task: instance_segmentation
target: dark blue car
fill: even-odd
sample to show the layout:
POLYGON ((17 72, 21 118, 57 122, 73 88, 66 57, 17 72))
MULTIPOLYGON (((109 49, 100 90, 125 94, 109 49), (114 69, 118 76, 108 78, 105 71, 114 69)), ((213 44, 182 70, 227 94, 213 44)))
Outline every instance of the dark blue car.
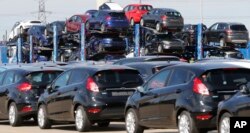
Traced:
POLYGON ((91 37, 89 42, 86 47, 87 55, 93 55, 98 53, 109 52, 125 52, 126 48, 126 43, 124 39, 120 37, 108 36, 103 35, 102 37, 96 36, 91 37))
POLYGON ((126 32, 129 27, 129 22, 126 17, 124 12, 120 11, 99 11, 92 15, 92 16, 86 23, 86 29, 89 30, 98 30, 102 32, 115 31, 122 31, 126 32))

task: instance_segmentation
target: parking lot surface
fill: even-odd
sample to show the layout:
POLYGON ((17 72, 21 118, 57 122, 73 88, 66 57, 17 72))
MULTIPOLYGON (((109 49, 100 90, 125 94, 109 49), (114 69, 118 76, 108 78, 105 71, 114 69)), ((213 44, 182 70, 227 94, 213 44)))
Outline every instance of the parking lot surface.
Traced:
MULTIPOLYGON (((45 130, 41 130, 37 125, 30 121, 31 122, 26 122, 25 125, 18 127, 10 127, 8 121, 1 121, 0 124, 0 133, 74 133, 72 132, 76 133, 75 125, 61 125, 53 126, 52 129, 45 130)), ((123 122, 112 122, 110 126, 106 128, 102 128, 95 126, 92 127, 91 131, 87 132, 90 133, 110 133, 108 132, 117 133, 126 133, 125 128, 125 126, 123 122)), ((148 129, 150 130, 145 130, 145 133, 178 133, 178 130, 176 129, 148 129)), ((216 131, 212 131, 208 133, 217 133, 216 131)))

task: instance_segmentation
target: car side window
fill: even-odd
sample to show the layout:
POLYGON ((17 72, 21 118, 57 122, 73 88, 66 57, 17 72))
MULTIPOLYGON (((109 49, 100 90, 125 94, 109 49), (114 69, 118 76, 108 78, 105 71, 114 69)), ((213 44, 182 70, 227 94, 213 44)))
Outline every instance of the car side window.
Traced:
POLYGON ((82 23, 82 21, 81 17, 77 16, 76 22, 82 23))
POLYGON ((153 14, 155 10, 152 10, 147 13, 149 14, 153 14))
POLYGON ((54 83, 53 88, 54 89, 60 89, 60 88, 65 86, 68 85, 68 81, 70 77, 71 73, 71 71, 67 71, 69 72, 66 72, 59 76, 54 83))
POLYGON ((87 73, 82 70, 74 70, 74 72, 73 70, 69 80, 69 84, 74 84, 82 82, 87 78, 87 73))
POLYGON ((14 72, 10 71, 9 73, 8 71, 4 79, 3 85, 9 85, 14 83, 14 72))
POLYGON ((217 30, 218 24, 214 24, 211 28, 211 31, 213 31, 217 30))
POLYGON ((3 80, 5 73, 4 72, 2 73, 0 73, 0 85, 2 85, 4 78, 3 80))
POLYGON ((129 6, 126 6, 124 9, 125 12, 129 11, 129 6))
POLYGON ((145 90, 147 91, 151 89, 159 89, 165 87, 169 76, 171 74, 171 70, 165 70, 161 72, 156 75, 152 78, 150 80, 147 84, 145 90))
POLYGON ((14 81, 15 83, 19 82, 22 78, 22 75, 20 74, 15 74, 14 81))
POLYGON ((172 86, 182 84, 184 84, 188 82, 192 79, 193 75, 191 72, 183 69, 175 69, 173 73, 170 78, 168 85, 168 86, 172 86))

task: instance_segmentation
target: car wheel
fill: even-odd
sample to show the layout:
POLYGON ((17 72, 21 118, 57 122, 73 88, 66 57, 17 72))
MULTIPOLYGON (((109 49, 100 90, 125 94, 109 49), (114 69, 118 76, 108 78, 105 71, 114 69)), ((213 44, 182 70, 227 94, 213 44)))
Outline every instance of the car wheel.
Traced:
POLYGON ((162 31, 162 27, 160 23, 158 22, 156 25, 156 31, 161 32, 162 31))
POLYGON ((81 106, 79 106, 76 110, 75 117, 75 121, 76 129, 80 132, 88 131, 89 130, 91 126, 91 122, 89 120, 83 107, 81 106))
POLYGON ((198 133, 198 130, 194 124, 194 122, 192 118, 191 117, 190 113, 186 111, 183 111, 178 117, 179 121, 178 119, 178 125, 179 133, 198 133))
POLYGON ((130 21, 130 25, 132 28, 135 24, 134 19, 132 17, 130 21))
POLYGON ((184 37, 183 42, 184 40, 184 46, 190 46, 190 44, 188 40, 188 37, 184 37))
POLYGON ((225 40, 226 39, 222 38, 220 40, 220 46, 222 47, 226 46, 225 40))
POLYGON ((129 109, 126 114, 125 118, 125 122, 126 128, 127 133, 143 133, 144 131, 143 127, 139 125, 139 122, 138 117, 134 109, 129 109))
POLYGON ((37 116, 37 120, 38 126, 42 129, 47 129, 51 128, 51 121, 46 117, 48 117, 47 114, 46 110, 44 105, 40 105, 42 106, 39 106, 37 116))
POLYGON ((159 43, 157 50, 158 53, 163 53, 163 46, 160 44, 159 43))
POLYGON ((143 26, 145 26, 144 20, 142 18, 140 21, 140 25, 143 26))
POLYGON ((144 49, 144 55, 145 55, 149 54, 149 50, 146 46, 144 49))
POLYGON ((224 113, 219 121, 219 130, 218 128, 219 132, 220 133, 230 133, 230 119, 231 115, 228 113, 224 113))
POLYGON ((14 126, 19 126, 21 124, 22 120, 21 116, 19 114, 18 116, 18 111, 15 103, 14 102, 10 104, 8 112, 9 118, 9 122, 11 126, 16 127, 14 126))
POLYGON ((110 122, 108 121, 104 122, 99 122, 96 124, 100 127, 108 127, 110 124, 110 122))
POLYGON ((106 30, 106 28, 104 24, 102 24, 101 27, 101 32, 105 32, 106 30))

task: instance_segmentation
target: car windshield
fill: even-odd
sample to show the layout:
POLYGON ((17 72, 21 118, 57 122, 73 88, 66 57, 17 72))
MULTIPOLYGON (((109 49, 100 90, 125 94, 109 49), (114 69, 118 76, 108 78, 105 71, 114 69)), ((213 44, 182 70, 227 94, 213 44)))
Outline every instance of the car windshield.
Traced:
POLYGON ((27 75, 26 78, 29 82, 30 83, 33 85, 46 85, 52 82, 61 72, 62 71, 43 71, 41 72, 34 72, 27 75))
POLYGON ((231 30, 238 31, 247 31, 246 27, 243 25, 232 25, 230 26, 231 30))
POLYGON ((224 69, 219 69, 211 70, 202 75, 201 77, 203 81, 207 86, 209 89, 214 90, 234 90, 240 87, 238 86, 249 81, 250 81, 250 71, 249 69, 235 68, 226 68, 224 69))
POLYGON ((116 69, 112 70, 109 70, 101 71, 95 74, 94 77, 95 80, 99 85, 107 87, 114 87, 112 86, 121 87, 126 87, 130 88, 140 86, 138 85, 142 85, 143 81, 139 74, 139 72, 134 70, 116 69))
POLYGON ((139 10, 144 10, 148 11, 152 10, 153 7, 149 5, 141 5, 140 7, 139 5, 139 10))

